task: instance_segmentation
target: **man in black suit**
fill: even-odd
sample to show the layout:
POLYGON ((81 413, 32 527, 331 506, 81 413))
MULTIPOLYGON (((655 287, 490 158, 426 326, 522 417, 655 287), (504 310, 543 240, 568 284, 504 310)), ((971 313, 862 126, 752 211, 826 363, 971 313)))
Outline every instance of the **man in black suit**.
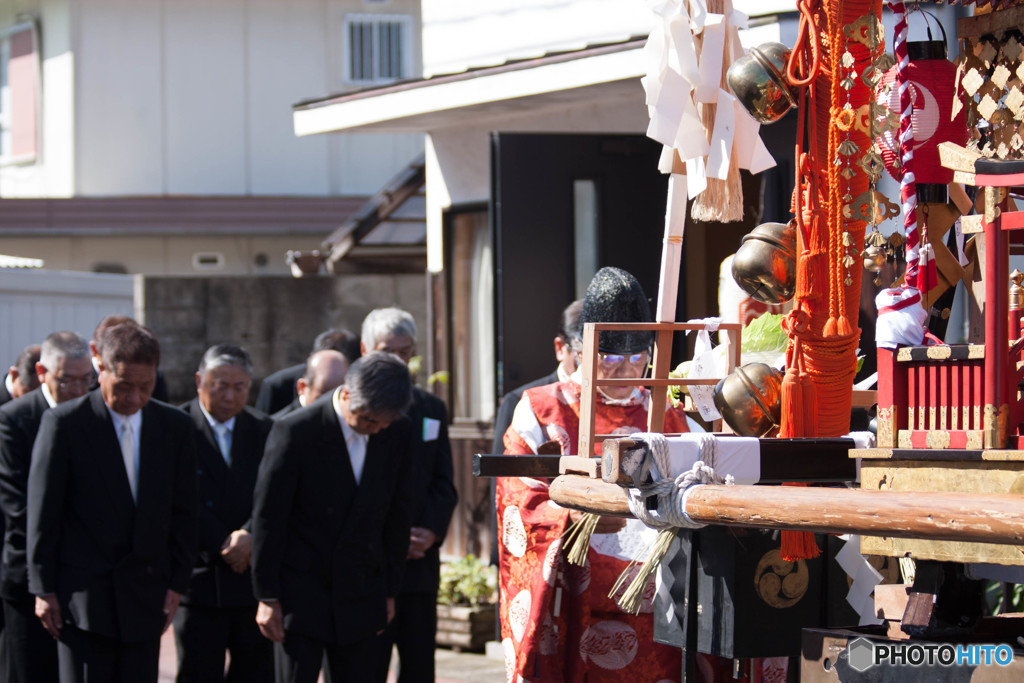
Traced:
POLYGON ((197 553, 197 496, 195 450, 191 421, 180 409, 150 400, 160 356, 159 344, 151 330, 131 322, 109 328, 102 337, 99 389, 45 412, 33 451, 28 490, 28 554, 30 591, 36 595, 36 612, 48 632, 57 639, 61 683, 141 683, 157 681, 160 635, 170 625, 188 581, 197 553))
POLYGON ((405 364, 388 353, 369 353, 351 365, 344 386, 276 422, 270 434, 256 484, 253 515, 253 582, 259 605, 256 620, 265 636, 274 642, 277 683, 315 683, 325 656, 332 681, 373 681, 375 676, 374 639, 392 617, 408 551, 413 470, 410 466, 410 424, 402 416, 411 402, 411 380, 405 364))
POLYGON ((35 368, 40 357, 41 347, 37 344, 33 344, 26 347, 20 354, 0 384, 0 406, 12 400, 23 396, 37 388, 39 383, 35 368))
MULTIPOLYGON (((296 382, 305 375, 307 363, 301 363, 278 371, 264 378, 260 385, 255 403, 255 409, 270 415, 274 415, 291 404, 297 397, 296 382)), ((360 346, 359 337, 350 331, 342 329, 331 329, 319 334, 314 341, 311 354, 324 350, 331 349, 342 353, 350 365, 360 356, 360 346)))
MULTIPOLYGON (((396 605, 396 617, 378 639, 378 682, 386 681, 393 646, 397 646, 400 664, 399 682, 433 681, 436 632, 436 600, 440 575, 440 551, 458 497, 453 482, 452 457, 447 428, 447 413, 443 400, 419 388, 414 388, 413 403, 407 414, 413 426, 412 461, 415 485, 412 501, 413 514, 405 576, 396 605)), ((415 353, 416 326, 413 317, 406 311, 394 307, 372 310, 364 320, 361 331, 362 351, 384 351, 396 355, 407 364, 415 353)))
POLYGON ((290 413, 314 402, 321 396, 342 385, 350 363, 342 353, 332 349, 324 349, 311 354, 305 366, 305 373, 296 382, 296 398, 287 406, 271 415, 274 420, 279 419, 290 413))
POLYGON ((224 680, 241 683, 269 683, 273 678, 272 644, 261 635, 255 621, 256 607, 250 570, 250 518, 255 482, 266 439, 272 425, 270 418, 246 406, 253 368, 247 351, 232 344, 219 344, 205 351, 196 374, 197 397, 183 407, 192 419, 196 441, 200 503, 199 524, 200 553, 189 586, 174 621, 178 655, 177 683, 206 683, 224 680), (230 651, 230 668, 225 677, 225 651, 230 651))
POLYGON ((500 403, 496 417, 492 449, 491 453, 500 454, 505 452, 503 438, 511 423, 514 412, 526 389, 567 380, 572 373, 576 371, 578 364, 578 358, 572 347, 572 339, 578 336, 580 314, 582 309, 582 299, 573 302, 563 310, 559 330, 554 339, 554 348, 557 365, 555 371, 548 375, 530 382, 507 393, 500 403))
POLYGON ((3 600, 6 656, 2 659, 2 680, 8 683, 56 683, 58 676, 56 644, 35 615, 35 598, 29 593, 26 557, 26 503, 32 450, 43 414, 56 405, 84 395, 92 381, 93 374, 87 342, 73 332, 57 332, 48 336, 42 345, 40 359, 36 365, 40 387, 24 396, 0 407, 0 507, 6 520, 3 550, 3 578, 0 582, 0 596, 3 600))

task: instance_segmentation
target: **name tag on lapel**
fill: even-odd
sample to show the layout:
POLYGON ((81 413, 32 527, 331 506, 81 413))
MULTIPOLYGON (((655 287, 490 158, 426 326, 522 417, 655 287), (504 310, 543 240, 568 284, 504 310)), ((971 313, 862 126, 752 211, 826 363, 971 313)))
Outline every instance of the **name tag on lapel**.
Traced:
POLYGON ((432 441, 437 439, 439 435, 440 421, 432 418, 424 418, 422 426, 422 437, 424 442, 432 441))

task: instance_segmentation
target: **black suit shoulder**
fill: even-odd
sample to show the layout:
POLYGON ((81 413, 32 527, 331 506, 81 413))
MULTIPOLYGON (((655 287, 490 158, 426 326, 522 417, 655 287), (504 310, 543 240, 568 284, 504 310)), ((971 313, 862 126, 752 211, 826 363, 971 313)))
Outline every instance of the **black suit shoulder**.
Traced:
POLYGON ((296 382, 305 373, 305 363, 284 368, 269 375, 263 379, 260 385, 255 403, 256 409, 267 414, 273 414, 285 407, 296 397, 296 382))
POLYGON ((557 371, 516 388, 506 394, 503 398, 496 414, 492 449, 492 453, 497 454, 504 453, 503 437, 511 424, 515 409, 526 390, 537 387, 558 382, 557 371))
POLYGON ((50 408, 40 388, 22 397, 9 402, 0 407, 0 508, 4 522, 4 544, 2 568, 0 572, 0 595, 11 600, 23 598, 27 593, 26 536, 26 508, 29 471, 32 451, 43 414, 50 408))

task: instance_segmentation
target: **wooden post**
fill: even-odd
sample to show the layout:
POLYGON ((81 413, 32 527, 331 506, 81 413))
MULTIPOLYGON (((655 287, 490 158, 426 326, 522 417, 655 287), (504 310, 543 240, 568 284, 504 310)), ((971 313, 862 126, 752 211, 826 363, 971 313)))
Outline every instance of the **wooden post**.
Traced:
MULTIPOLYGON (((685 500, 685 511, 695 522, 740 527, 799 530, 826 533, 852 533, 875 536, 1024 545, 1024 497, 1018 495, 922 492, 873 491, 860 489, 739 485, 731 486, 703 485, 692 488, 685 500)), ((551 500, 563 506, 614 516, 630 516, 625 490, 617 485, 584 477, 568 475, 555 478, 549 489, 551 500)))
MULTIPOLYGON (((652 378, 668 377, 670 370, 673 335, 673 330, 669 329, 657 330, 654 346, 652 378)), ((652 386, 650 404, 648 414, 648 432, 663 432, 667 399, 667 389, 652 386)))
POLYGON ((582 383, 581 400, 580 427, 578 447, 578 454, 582 457, 593 457, 596 417, 596 395, 597 389, 595 382, 598 363, 597 350, 598 336, 593 323, 586 323, 583 329, 583 362, 581 372, 582 383))

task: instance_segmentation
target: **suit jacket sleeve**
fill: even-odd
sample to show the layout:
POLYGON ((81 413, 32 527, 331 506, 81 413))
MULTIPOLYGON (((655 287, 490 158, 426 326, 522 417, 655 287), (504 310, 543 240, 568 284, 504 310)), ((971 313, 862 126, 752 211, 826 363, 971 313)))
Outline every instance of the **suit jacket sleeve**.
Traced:
POLYGON ((515 408, 516 403, 518 403, 519 395, 514 392, 509 392, 502 400, 499 406, 495 420, 494 435, 491 454, 504 454, 505 450, 503 441, 504 435, 511 423, 515 408))
POLYGON ((9 531, 12 527, 24 529, 24 521, 26 513, 26 486, 31 455, 27 448, 29 440, 20 421, 6 411, 0 411, 0 507, 9 531))
MULTIPOLYGON (((289 423, 279 423, 274 425, 268 437, 255 488, 252 521, 252 572, 255 596, 260 600, 278 599, 280 595, 280 577, 285 549, 285 537, 287 532, 288 516, 298 483, 298 461, 301 457, 301 444, 294 444, 297 448, 293 451, 293 433, 289 423)), ((408 544, 408 526, 405 533, 408 544)))
POLYGON ((388 597, 396 597, 401 589, 409 546, 409 531, 412 524, 412 503, 415 497, 415 475, 412 465, 413 441, 410 422, 405 419, 395 425, 390 446, 397 449, 399 460, 398 480, 391 505, 387 512, 384 528, 384 535, 388 565, 388 580, 387 593, 388 597))
POLYGON ((27 530, 29 577, 29 588, 34 595, 42 595, 56 593, 57 550, 60 537, 61 518, 67 490, 69 474, 69 448, 71 436, 61 429, 53 411, 47 411, 43 417, 33 451, 29 476, 27 530))
MULTIPOLYGON (((437 535, 436 545, 441 545, 445 538, 451 517, 457 503, 458 497, 453 481, 453 467, 451 447, 448 434, 447 415, 443 402, 436 400, 436 414, 430 416, 440 421, 436 456, 431 474, 426 504, 421 519, 414 521, 414 525, 428 528, 437 535)), ((416 428, 423 428, 419 424, 416 428)))
POLYGON ((181 425, 183 434, 175 470, 175 494, 173 498, 170 541, 171 575, 170 589, 183 594, 188 590, 189 582, 198 551, 198 486, 196 476, 196 451, 193 433, 188 417, 181 414, 181 425))
MULTIPOLYGON (((262 419, 257 422, 257 426, 254 427, 254 431, 257 435, 260 458, 262 463, 262 455, 265 451, 266 442, 270 431, 273 425, 273 421, 267 416, 261 415, 262 419)), ((251 534, 253 530, 253 518, 250 513, 250 517, 242 524, 241 529, 251 534)))
POLYGON ((259 383, 260 384, 254 404, 255 409, 265 413, 269 412, 273 401, 272 388, 268 382, 269 376, 259 383))

